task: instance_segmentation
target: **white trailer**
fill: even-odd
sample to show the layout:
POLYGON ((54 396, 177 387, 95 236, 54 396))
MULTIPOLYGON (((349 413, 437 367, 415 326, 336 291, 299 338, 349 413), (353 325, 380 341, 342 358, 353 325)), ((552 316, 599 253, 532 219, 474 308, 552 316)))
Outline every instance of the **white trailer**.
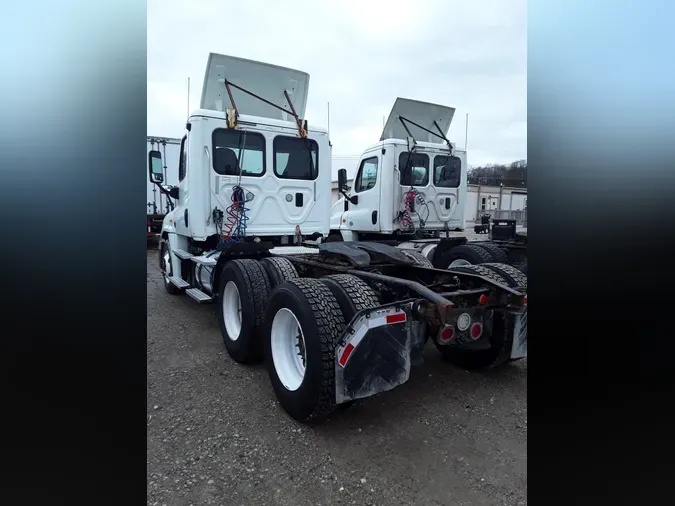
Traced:
POLYGON ((232 359, 243 364, 265 360, 272 385, 281 406, 300 422, 314 422, 325 419, 340 406, 396 387, 408 381, 412 365, 420 362, 422 349, 429 339, 449 362, 468 369, 493 367, 527 355, 526 278, 509 272, 509 266, 470 266, 463 269, 435 269, 420 253, 375 241, 310 243, 327 237, 330 231, 331 187, 331 149, 327 130, 309 124, 304 118, 310 76, 304 72, 218 54, 209 55, 200 108, 190 115, 180 146, 178 185, 171 187, 164 184, 163 154, 156 149, 149 152, 149 177, 174 204, 163 223, 158 260, 168 294, 185 294, 201 303, 216 303, 224 345, 232 359))
MULTIPOLYGON (((147 148, 148 152, 155 151, 159 151, 162 155, 163 184, 170 187, 178 185, 178 171, 181 139, 153 136, 147 136, 147 148)), ((160 234, 164 217, 171 210, 169 200, 165 194, 161 192, 157 185, 148 180, 146 200, 147 218, 147 235, 149 239, 160 234)))

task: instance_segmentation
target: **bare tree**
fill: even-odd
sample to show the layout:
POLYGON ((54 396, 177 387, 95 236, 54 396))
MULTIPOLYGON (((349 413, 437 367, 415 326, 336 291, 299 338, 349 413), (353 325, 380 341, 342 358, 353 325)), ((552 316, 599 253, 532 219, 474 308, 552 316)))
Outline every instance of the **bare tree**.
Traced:
POLYGON ((503 164, 489 164, 471 168, 468 173, 468 184, 477 184, 489 186, 499 186, 500 184, 510 187, 523 188, 527 188, 527 160, 518 160, 507 165, 503 164))

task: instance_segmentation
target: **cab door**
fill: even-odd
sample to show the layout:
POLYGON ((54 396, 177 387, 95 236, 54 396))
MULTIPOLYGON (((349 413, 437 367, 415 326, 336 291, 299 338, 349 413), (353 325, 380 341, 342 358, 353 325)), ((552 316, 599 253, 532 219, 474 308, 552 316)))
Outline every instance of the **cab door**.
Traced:
POLYGON ((373 153, 364 155, 359 165, 350 195, 358 197, 358 204, 348 203, 349 208, 343 216, 348 229, 358 232, 379 232, 381 228, 380 206, 381 202, 381 188, 382 184, 378 175, 382 160, 380 154, 373 153))
POLYGON ((188 155, 189 141, 187 133, 181 140, 179 165, 178 172, 178 197, 175 202, 175 206, 173 214, 175 230, 179 235, 190 236, 190 225, 188 212, 189 194, 189 187, 187 174, 188 166, 188 155))

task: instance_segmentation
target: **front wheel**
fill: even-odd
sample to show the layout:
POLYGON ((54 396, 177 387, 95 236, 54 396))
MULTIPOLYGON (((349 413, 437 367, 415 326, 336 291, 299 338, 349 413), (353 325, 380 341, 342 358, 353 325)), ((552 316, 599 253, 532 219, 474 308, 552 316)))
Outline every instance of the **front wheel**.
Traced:
POLYGON ((165 288, 168 293, 172 295, 176 295, 180 293, 180 289, 170 282, 169 278, 173 276, 172 259, 171 261, 170 246, 167 240, 161 240, 159 250, 160 270, 162 274, 165 288))
POLYGON ((273 291, 267 308, 265 330, 265 357, 272 386, 283 409, 296 420, 305 423, 321 421, 336 410, 335 380, 335 352, 337 341, 345 326, 344 319, 339 304, 329 288, 319 279, 297 278, 281 284, 273 291))

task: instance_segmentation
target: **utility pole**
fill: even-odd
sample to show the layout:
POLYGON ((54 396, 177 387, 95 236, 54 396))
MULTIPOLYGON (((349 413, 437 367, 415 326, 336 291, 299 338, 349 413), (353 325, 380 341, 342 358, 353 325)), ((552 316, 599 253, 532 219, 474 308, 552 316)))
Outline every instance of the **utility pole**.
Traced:
POLYGON ((189 118, 190 112, 190 77, 188 77, 187 80, 187 118, 189 118))
POLYGON ((466 113, 465 128, 465 152, 467 148, 468 138, 468 117, 469 117, 468 113, 466 113))

